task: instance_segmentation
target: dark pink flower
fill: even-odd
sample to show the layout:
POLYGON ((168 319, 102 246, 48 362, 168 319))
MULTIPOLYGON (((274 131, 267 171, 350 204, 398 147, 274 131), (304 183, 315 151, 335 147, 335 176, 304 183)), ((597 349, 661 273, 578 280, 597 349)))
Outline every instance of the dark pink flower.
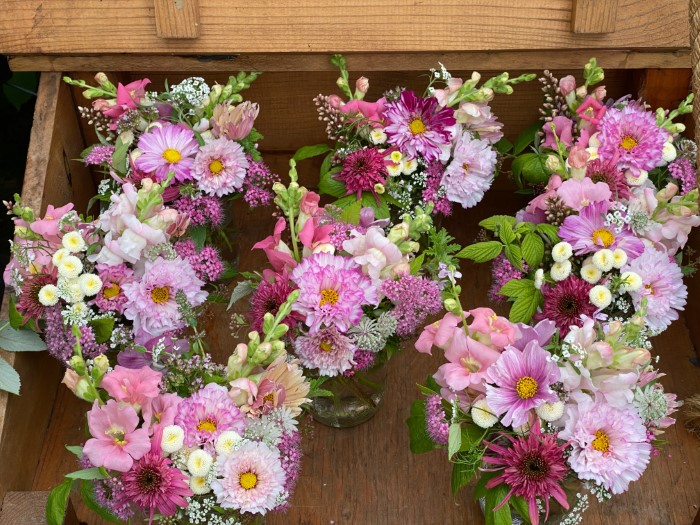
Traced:
POLYGON ((367 148, 355 151, 347 155, 343 160, 342 170, 334 177, 345 184, 347 195, 356 194, 358 199, 361 198, 362 192, 367 191, 371 192, 376 196, 375 184, 386 184, 387 172, 384 160, 385 154, 374 148, 367 148))
POLYGON ((345 104, 338 107, 340 111, 353 117, 357 117, 371 121, 373 127, 381 126, 386 102, 385 98, 381 98, 375 102, 369 102, 362 100, 352 100, 345 104))
POLYGON ((142 79, 130 83, 125 86, 119 82, 117 90, 116 104, 106 109, 103 109, 103 114, 115 120, 129 109, 136 109, 142 98, 145 94, 145 86, 150 83, 150 79, 142 79))
POLYGON ((597 309, 589 300, 589 293, 592 286, 584 280, 574 276, 570 276, 564 280, 550 287, 543 288, 544 298, 543 312, 540 318, 553 320, 564 337, 569 331, 571 326, 583 326, 582 316, 592 317, 597 309))

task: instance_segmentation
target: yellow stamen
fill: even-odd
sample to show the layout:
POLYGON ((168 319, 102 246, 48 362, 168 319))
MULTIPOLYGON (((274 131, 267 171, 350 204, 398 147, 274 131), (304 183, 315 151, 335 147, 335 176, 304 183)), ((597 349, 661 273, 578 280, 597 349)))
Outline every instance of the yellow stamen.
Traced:
POLYGON ((182 157, 180 152, 171 148, 167 148, 163 153, 161 157, 169 163, 172 164, 176 163, 180 161, 182 157))
POLYGON ((516 392, 521 399, 530 399, 535 396, 538 390, 538 384, 532 377, 528 376, 524 376, 517 381, 516 386, 516 392))
POLYGON ((614 234, 609 230, 605 228, 599 228, 593 232, 592 237, 592 242, 597 245, 601 245, 606 248, 607 248, 613 244, 615 240, 614 234))
POLYGON ((461 364, 471 373, 475 373, 479 371, 481 367, 481 363, 472 357, 470 355, 469 357, 465 357, 461 359, 461 364))
POLYGON ((638 141, 630 135, 627 135, 622 138, 620 145, 625 150, 629 151, 638 145, 638 141))
POLYGON ((468 172, 470 167, 471 166, 467 163, 463 163, 462 166, 465 172, 468 172))
POLYGON ((167 287, 154 287, 151 292, 151 297, 154 303, 159 304, 166 302, 169 298, 169 291, 167 287))
POLYGON ((334 305, 338 302, 339 296, 337 291, 333 289, 325 289, 321 291, 321 295, 320 306, 323 306, 327 304, 334 305))
POLYGON ((126 444, 125 436, 125 432, 121 429, 115 428, 113 427, 104 432, 105 434, 113 438, 115 444, 122 446, 126 444))
POLYGON ((416 135, 424 133, 426 130, 426 128, 423 122, 420 118, 415 118, 414 120, 410 122, 409 127, 410 130, 412 134, 416 135))
POLYGON ((255 473, 250 472, 246 472, 240 475, 239 480, 240 486, 246 490, 252 489, 256 487, 258 479, 255 473))
POLYGON ((610 441, 609 437, 603 430, 598 430, 595 434, 595 439, 591 443, 593 449, 602 453, 606 453, 609 451, 610 441))
POLYGON ((206 432, 211 433, 215 432, 217 429, 217 425, 215 420, 211 418, 206 418, 208 419, 201 420, 197 426, 197 430, 206 432))
POLYGON ((265 403, 270 402, 274 402, 274 392, 270 392, 263 397, 263 402, 265 403))
POLYGON ((209 164, 209 169, 212 174, 217 175, 224 169, 224 165, 223 164, 220 160, 216 159, 209 164))
POLYGON ((111 299, 119 295, 120 291, 120 287, 115 283, 113 283, 109 286, 106 286, 103 290, 103 296, 108 299, 111 299))
POLYGON ((333 348, 331 343, 324 341, 323 340, 320 344, 320 349, 324 352, 330 352, 332 349, 333 348))

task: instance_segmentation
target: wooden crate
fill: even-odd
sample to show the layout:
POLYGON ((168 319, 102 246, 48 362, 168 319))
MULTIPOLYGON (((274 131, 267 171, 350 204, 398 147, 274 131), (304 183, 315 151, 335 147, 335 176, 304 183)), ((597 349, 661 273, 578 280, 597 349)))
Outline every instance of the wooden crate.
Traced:
MULTIPOLYGON (((557 76, 577 71, 593 55, 606 69, 606 85, 611 96, 640 91, 654 105, 673 105, 689 91, 688 8, 684 0, 522 0, 514 10, 512 0, 419 3, 406 0, 352 0, 341 7, 328 1, 268 2, 245 3, 228 0, 178 0, 184 11, 168 11, 173 6, 164 0, 135 0, 125 7, 94 0, 77 3, 64 0, 4 0, 7 16, 0 19, 0 51, 11 54, 11 66, 17 70, 42 70, 23 193, 25 201, 38 209, 72 200, 83 207, 96 188, 93 175, 72 159, 95 138, 91 129, 77 117, 76 105, 87 103, 60 80, 63 73, 86 79, 103 69, 124 83, 147 75, 158 89, 167 77, 171 82, 196 73, 209 80, 225 81, 229 72, 254 69, 267 71, 245 95, 262 106, 257 125, 266 138, 260 143, 266 160, 278 173, 285 174, 288 156, 299 146, 326 140, 311 100, 317 93, 333 93, 335 77, 326 52, 346 51, 351 71, 370 77, 370 97, 398 84, 414 86, 425 84, 420 75, 441 60, 456 76, 472 71, 490 72, 552 69, 557 76)), ((438 366, 441 358, 419 355, 408 341, 391 365, 387 399, 378 417, 359 427, 341 431, 318 426, 306 442, 302 475, 289 513, 269 518, 269 524, 443 524, 482 523, 483 518, 468 489, 453 497, 450 493, 450 472, 443 454, 411 455, 405 421, 411 401, 419 395, 415 386, 438 366)), ((13 501, 40 502, 45 492, 77 465, 63 446, 84 441, 83 415, 88 406, 59 384, 62 367, 45 354, 10 355, 23 379, 23 396, 0 395, 0 501, 11 491, 36 491, 35 499, 13 497, 13 501)), ((593 503, 583 524, 633 523, 690 525, 700 504, 700 446, 679 424, 668 433, 668 457, 656 458, 643 479, 613 505, 593 503)), ((700 369, 691 363, 700 340, 700 278, 692 282, 688 312, 656 341, 666 388, 683 398, 700 391, 700 369)), ((477 221, 495 212, 512 213, 523 204, 507 180, 500 180, 480 206, 457 213, 443 224, 465 244, 474 239, 477 221)), ((541 95, 537 83, 518 86, 514 95, 497 99, 493 105, 511 139, 536 118, 541 95)), ((272 229, 273 218, 238 206, 233 211, 239 268, 259 268, 263 256, 248 249, 272 229)), ((467 279, 463 300, 466 308, 485 304, 490 279, 487 266, 464 263, 462 270, 467 279)), ((232 351, 233 338, 221 311, 212 311, 205 321, 214 355, 221 361, 232 351)), ((300 169, 303 184, 313 187, 319 163, 305 160, 300 169)), ((101 523, 77 504, 78 517, 91 524, 101 523)), ((22 514, 14 503, 11 523, 21 524, 22 514)))

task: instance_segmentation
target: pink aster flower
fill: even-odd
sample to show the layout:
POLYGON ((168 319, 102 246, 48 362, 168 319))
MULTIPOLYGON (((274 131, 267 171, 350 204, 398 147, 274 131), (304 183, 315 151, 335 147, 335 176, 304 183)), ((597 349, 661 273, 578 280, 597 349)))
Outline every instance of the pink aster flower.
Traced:
POLYGON ((552 404, 558 400, 556 393, 550 389, 552 384, 559 380, 560 375, 558 367, 554 362, 548 361, 549 353, 533 341, 526 345, 523 352, 511 346, 503 352, 497 362, 487 370, 486 402, 496 415, 505 414, 502 420, 503 425, 517 427, 525 424, 528 420, 529 411, 547 402, 552 404))
POLYGON ((244 513, 264 514, 276 506, 278 498, 284 490, 285 482, 285 472, 282 466, 278 450, 263 442, 254 442, 248 441, 239 447, 231 454, 220 459, 217 464, 217 469, 219 477, 212 482, 212 489, 220 506, 226 509, 234 509, 244 513))
POLYGON ((96 265, 96 269, 103 284, 102 288, 96 296, 94 300, 99 309, 104 312, 115 311, 122 314, 127 300, 123 290, 123 284, 131 282, 134 278, 134 274, 133 270, 124 264, 112 265, 101 263, 96 265))
POLYGON ((399 100, 387 103, 384 115, 387 123, 385 129, 389 143, 398 146, 401 151, 405 152, 413 158, 420 154, 428 161, 447 158, 449 152, 449 146, 454 132, 450 129, 456 122, 452 109, 439 107, 437 99, 433 97, 425 98, 419 97, 412 91, 403 91, 399 100))
POLYGON ((188 447, 203 446, 211 453, 214 449, 215 441, 223 431, 232 430, 242 434, 245 428, 245 419, 239 409, 229 397, 227 388, 214 383, 210 383, 190 397, 183 400, 179 405, 175 423, 185 430, 184 442, 188 447))
POLYGON ((559 187, 556 192, 565 205, 578 212, 581 208, 596 202, 606 202, 610 200, 612 193, 608 185, 604 182, 594 182, 589 178, 584 178, 580 180, 574 179, 565 180, 559 187))
POLYGON ((113 370, 105 375, 102 381, 101 385, 107 392, 110 396, 121 403, 130 405, 137 411, 149 403, 160 394, 160 383, 162 378, 162 374, 147 367, 136 369, 127 368, 117 365, 113 370))
POLYGON ((189 489, 188 478, 180 469, 173 467, 170 458, 163 457, 161 446, 162 431, 158 430, 153 438, 150 450, 127 472, 121 476, 124 490, 121 496, 122 501, 132 503, 149 514, 149 525, 151 524, 156 511, 163 516, 174 516, 179 509, 188 507, 188 502, 185 498, 192 496, 193 492, 189 489))
POLYGON ((352 152, 345 157, 342 162, 342 170, 333 177, 344 183, 346 188, 346 195, 356 194, 359 200, 363 191, 369 191, 376 195, 375 184, 386 184, 387 172, 384 157, 386 155, 375 148, 366 148, 352 152))
POLYGON ((138 146, 142 153, 135 161, 136 167, 144 172, 154 174, 156 181, 163 181, 167 179, 169 172, 174 172, 175 178, 178 182, 184 182, 192 179, 192 169, 194 161, 193 157, 197 154, 199 147, 193 132, 186 128, 171 124, 164 124, 141 135, 138 146))
POLYGON ((345 332, 363 316, 362 306, 377 303, 378 299, 377 289, 373 286, 370 279, 362 273, 360 266, 350 258, 324 253, 318 253, 304 259, 292 272, 291 278, 297 285, 302 294, 292 308, 306 316, 305 322, 312 332, 318 331, 322 325, 330 326, 335 325, 340 331, 345 332))
POLYGON ((485 471, 500 473, 487 482, 486 488, 491 489, 504 482, 510 489, 501 503, 493 509, 497 510, 506 505, 511 496, 521 497, 527 502, 530 521, 533 525, 538 525, 539 519, 538 499, 545 503, 545 522, 549 514, 549 500, 552 496, 563 508, 568 509, 569 505, 561 484, 568 471, 564 454, 567 444, 558 445, 556 435, 541 433, 539 419, 526 437, 514 437, 505 433, 498 439, 488 444, 483 460, 488 466, 485 471))
POLYGON ((473 138, 469 132, 464 132, 458 137, 454 148, 452 160, 445 170, 441 183, 445 189, 447 198, 451 201, 460 203, 464 208, 472 207, 482 200, 485 192, 490 188, 493 181, 495 167, 497 160, 497 154, 488 141, 473 138))
POLYGON ((488 370, 499 360, 501 353, 467 336, 461 328, 454 332, 445 353, 445 357, 449 362, 440 366, 436 375, 440 376, 450 389, 458 392, 468 388, 483 393, 488 370))
POLYGON ((179 257, 169 260, 159 257, 154 261, 146 261, 144 274, 139 281, 124 284, 124 291, 128 300, 124 312, 125 317, 133 322, 137 344, 171 331, 183 328, 185 324, 181 317, 178 305, 178 293, 193 307, 199 306, 207 299, 207 292, 202 289, 205 283, 197 277, 190 264, 179 257))
POLYGON ((319 374, 327 376, 336 376, 350 369, 354 364, 353 359, 356 349, 350 338, 340 333, 334 325, 303 336, 299 336, 295 341, 295 352, 304 367, 311 369, 318 369, 319 374))
POLYGON ((577 255, 595 252, 603 248, 614 250, 618 248, 623 249, 631 260, 643 253, 644 243, 636 237, 627 224, 620 228, 606 223, 606 215, 609 210, 609 202, 595 202, 581 209, 579 215, 571 215, 566 218, 559 229, 558 233, 562 240, 569 242, 577 255))
POLYGON ((222 197, 242 188, 249 163, 241 146, 237 142, 222 138, 211 141, 201 148, 195 157, 192 169, 192 176, 197 182, 197 186, 206 194, 222 197))
POLYGON ((581 480, 591 480, 602 485, 614 494, 619 494, 627 490, 630 482, 638 480, 646 468, 650 459, 651 447, 647 439, 647 431, 639 415, 631 408, 614 408, 601 399, 594 400, 588 396, 581 396, 578 402, 567 405, 565 427, 559 434, 559 438, 570 442, 571 450, 568 463, 581 480))
POLYGON ((130 471, 134 461, 139 459, 148 452, 151 446, 147 430, 143 429, 137 429, 139 422, 139 417, 133 407, 128 405, 120 406, 118 402, 110 399, 105 405, 99 406, 96 400, 87 417, 91 438, 86 441, 83 452, 94 466, 122 472, 130 471))
POLYGON ((679 318, 678 312, 684 309, 688 293, 680 267, 667 254, 648 246, 641 255, 623 267, 621 271, 633 271, 640 275, 643 285, 639 291, 630 292, 635 308, 640 308, 642 299, 646 298, 647 303, 646 322, 648 326, 659 332, 664 330, 675 320, 679 318))
POLYGON ((572 146, 572 133, 573 121, 565 116, 555 116, 551 122, 545 122, 542 128, 545 135, 545 138, 541 145, 547 147, 557 150, 555 139, 554 133, 556 133, 557 140, 568 148, 572 146), (551 126, 552 122, 555 125, 555 129, 553 132, 551 126))
POLYGON ((575 276, 569 276, 565 280, 543 288, 544 302, 543 311, 539 318, 553 321, 563 337, 567 334, 571 326, 583 326, 583 316, 592 317, 596 310, 595 306, 590 302, 589 295, 592 285, 582 279, 575 276))
POLYGON ((609 109, 601 120, 599 125, 600 131, 598 137, 600 144, 598 152, 602 158, 611 159, 617 159, 617 167, 623 171, 629 170, 632 175, 637 176, 641 170, 649 171, 657 167, 662 160, 663 146, 668 136, 668 131, 657 126, 654 114, 644 110, 638 103, 631 103, 620 110, 615 108, 609 109))

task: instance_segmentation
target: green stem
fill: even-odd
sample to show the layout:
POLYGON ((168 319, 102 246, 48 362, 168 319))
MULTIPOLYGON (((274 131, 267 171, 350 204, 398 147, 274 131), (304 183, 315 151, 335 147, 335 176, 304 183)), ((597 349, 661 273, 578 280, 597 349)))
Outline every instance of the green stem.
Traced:
POLYGON ((348 378, 344 376, 337 376, 340 383, 346 386, 361 400, 368 406, 372 408, 376 408, 376 403, 369 397, 364 394, 355 382, 353 378, 348 378))
POLYGON ((294 213, 293 206, 290 205, 288 208, 288 215, 290 226, 290 232, 292 241, 294 257, 297 262, 301 262, 299 254, 297 236, 296 232, 296 228, 294 218, 294 213))

